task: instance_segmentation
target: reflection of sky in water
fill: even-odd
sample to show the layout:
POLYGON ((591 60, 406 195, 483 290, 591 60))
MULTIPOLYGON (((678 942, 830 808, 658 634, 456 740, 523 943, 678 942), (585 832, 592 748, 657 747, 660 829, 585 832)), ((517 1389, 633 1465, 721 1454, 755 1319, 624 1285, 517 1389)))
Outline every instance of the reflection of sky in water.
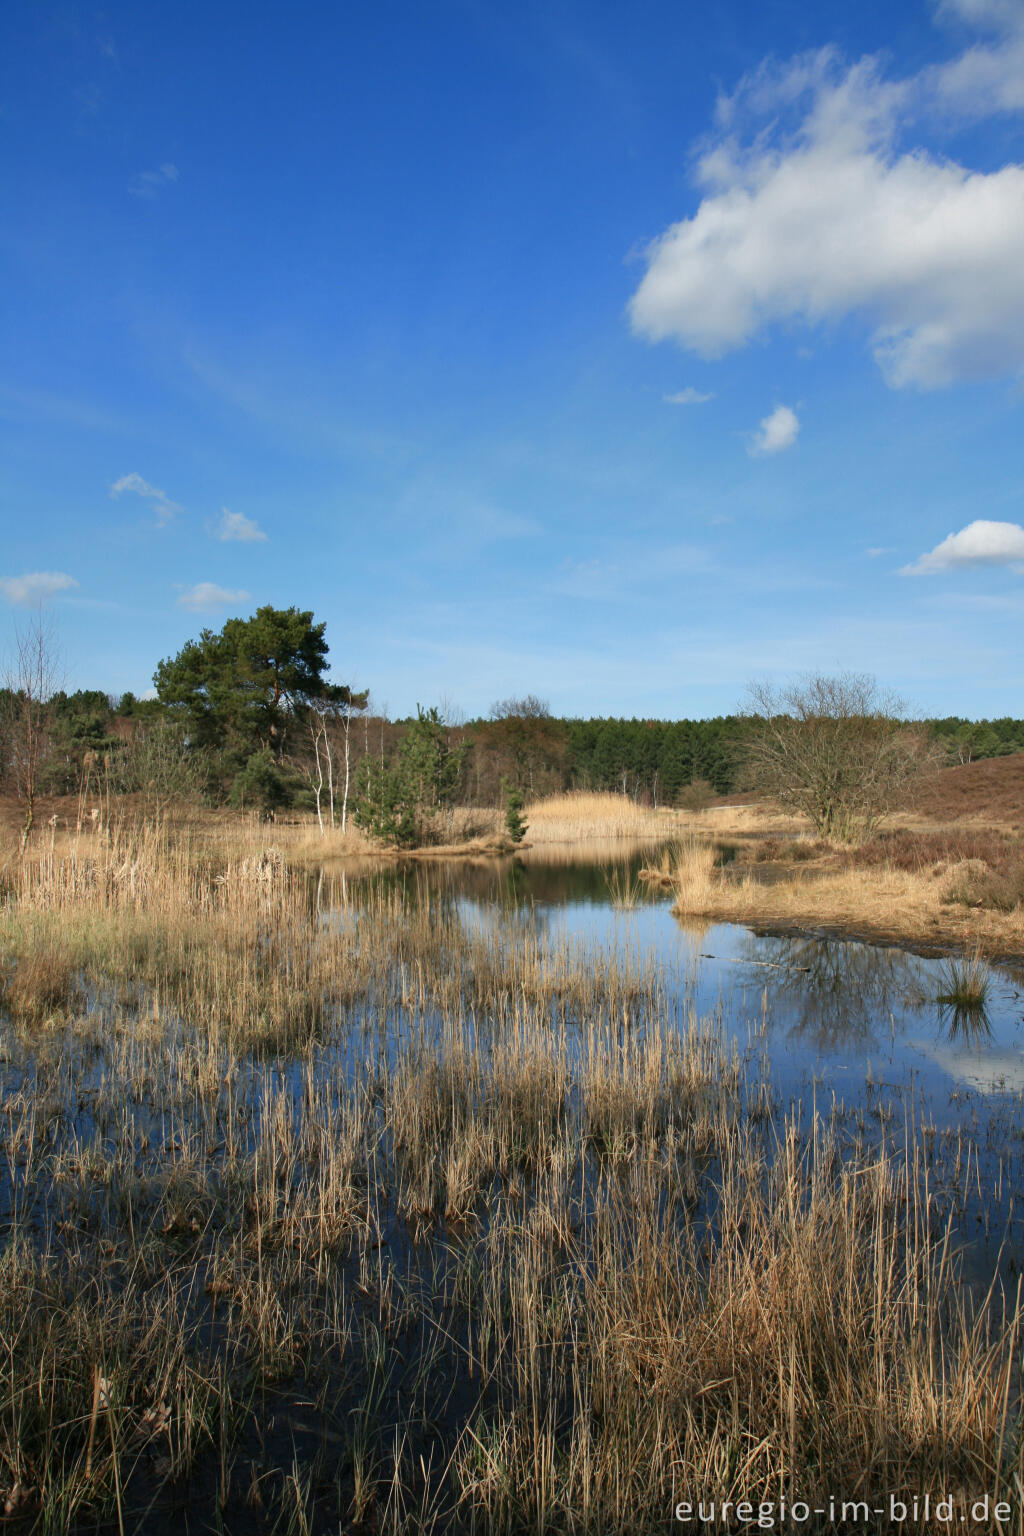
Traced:
POLYGON ((627 911, 572 902, 546 912, 549 940, 563 937, 598 947, 654 951, 681 989, 690 987, 699 1015, 719 1012, 742 1043, 765 1022, 765 1045, 777 1084, 793 1092, 810 1080, 844 1098, 856 1096, 869 1068, 875 1080, 913 1082, 927 1093, 935 1119, 945 1121, 950 1092, 960 1085, 989 1093, 1024 1090, 1024 997, 1009 975, 992 969, 986 1011, 988 1030, 951 1032, 951 1012, 936 1001, 944 982, 942 962, 889 947, 811 936, 759 936, 736 924, 693 925, 673 917, 665 903, 627 911))
MULTIPOLYGON (((821 1106, 834 1096, 850 1107, 882 1089, 913 1088, 924 1097, 930 1117, 941 1127, 961 1120, 963 1095, 1019 1096, 1024 1089, 1024 995, 1009 973, 992 967, 985 1017, 957 1016, 936 1001, 946 981, 941 960, 920 957, 896 948, 815 936, 759 936, 741 926, 672 917, 668 897, 646 900, 630 910, 611 905, 608 875, 633 879, 642 859, 623 857, 614 866, 592 860, 548 862, 537 856, 521 862, 416 867, 415 880, 421 895, 452 905, 468 928, 524 925, 548 943, 657 958, 672 990, 702 1015, 719 1014, 742 1046, 761 1034, 777 1089, 788 1095, 813 1095, 821 1106)), ((409 890, 407 873, 390 875, 409 890)))

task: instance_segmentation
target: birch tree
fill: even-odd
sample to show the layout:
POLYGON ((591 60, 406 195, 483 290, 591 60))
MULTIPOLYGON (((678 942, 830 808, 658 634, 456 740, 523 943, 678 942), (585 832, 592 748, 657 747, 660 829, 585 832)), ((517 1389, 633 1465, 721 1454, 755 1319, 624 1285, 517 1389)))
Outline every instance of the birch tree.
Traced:
POLYGON ((367 710, 369 692, 355 693, 347 686, 339 685, 329 689, 324 698, 314 702, 310 710, 309 727, 314 756, 311 777, 321 835, 325 831, 322 804, 322 798, 326 788, 331 830, 336 826, 335 748, 340 746, 341 762, 341 804, 340 827, 343 834, 347 826, 348 807, 352 777, 351 734, 353 719, 367 710))

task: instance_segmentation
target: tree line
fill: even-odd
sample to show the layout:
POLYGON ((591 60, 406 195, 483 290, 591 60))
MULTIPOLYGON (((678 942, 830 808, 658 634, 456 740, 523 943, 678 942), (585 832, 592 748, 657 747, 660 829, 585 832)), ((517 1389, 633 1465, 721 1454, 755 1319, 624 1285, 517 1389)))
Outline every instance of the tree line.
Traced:
MULTIPOLYGON (((463 720, 424 705, 411 718, 391 720, 374 707, 370 694, 330 678, 325 628, 309 611, 266 607, 247 619, 230 619, 219 632, 207 629, 154 670, 154 697, 111 696, 97 690, 66 691, 56 686, 51 647, 39 626, 22 637, 0 697, 0 786, 25 804, 27 837, 39 796, 78 794, 83 803, 111 793, 138 795, 153 810, 188 799, 273 813, 288 806, 314 811, 322 828, 346 825, 350 817, 382 837, 405 843, 427 840, 441 817, 457 805, 495 806, 576 788, 616 791, 647 805, 699 805, 751 783, 752 735, 760 730, 756 699, 747 713, 706 719, 576 718, 554 716, 544 701, 529 693, 495 702, 486 717, 463 720)), ((1024 721, 1007 718, 983 722, 949 717, 917 723, 947 763, 1024 751, 1024 721)))

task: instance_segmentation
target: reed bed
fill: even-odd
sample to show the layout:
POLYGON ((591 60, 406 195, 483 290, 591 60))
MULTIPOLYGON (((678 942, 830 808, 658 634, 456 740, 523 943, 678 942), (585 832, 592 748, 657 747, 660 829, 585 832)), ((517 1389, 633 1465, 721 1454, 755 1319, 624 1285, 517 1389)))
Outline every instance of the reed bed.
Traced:
POLYGON ((961 1235, 974 1163, 958 1142, 940 1178, 941 1148, 915 1118, 802 1115, 776 1096, 752 1038, 742 1053, 718 1020, 700 1020, 653 963, 627 948, 599 956, 559 943, 515 909, 474 930, 416 883, 350 900, 340 886, 291 868, 271 847, 226 859, 163 831, 29 861, 8 885, 0 926, 3 1005, 0 1093, 0 1505, 27 1530, 520 1531, 664 1531, 680 1498, 870 1497, 891 1491, 1010 1497, 1021 1476, 1019 1293, 964 1286, 961 1235))
POLYGON ((610 840, 627 838, 643 842, 658 841, 671 833, 675 813, 664 810, 654 810, 637 804, 627 796, 608 792, 572 791, 530 802, 524 814, 528 825, 527 837, 530 843, 578 843, 598 839, 610 840))

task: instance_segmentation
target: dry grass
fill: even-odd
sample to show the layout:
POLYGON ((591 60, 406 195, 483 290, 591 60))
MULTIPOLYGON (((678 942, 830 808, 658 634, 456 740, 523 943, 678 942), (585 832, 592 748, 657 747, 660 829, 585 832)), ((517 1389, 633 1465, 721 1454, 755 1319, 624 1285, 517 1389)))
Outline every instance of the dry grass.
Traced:
POLYGON ((1014 956, 1024 952, 1024 909, 1019 901, 1023 878, 992 870, 982 860, 961 859, 953 846, 946 857, 917 857, 907 846, 907 833, 896 842, 897 856, 891 861, 879 860, 879 845, 850 853, 807 842, 775 842, 771 851, 776 866, 765 866, 772 878, 765 878, 758 855, 764 845, 752 843, 745 859, 718 871, 714 867, 714 844, 697 839, 679 846, 674 858, 644 871, 646 879, 677 893, 675 912, 743 923, 816 928, 971 949, 978 945, 988 954, 1014 956))
POLYGON ((691 837, 681 842, 663 856, 661 868, 662 880, 670 883, 676 894, 676 907, 682 915, 704 915, 714 908, 722 881, 721 871, 718 867, 715 843, 691 837))
POLYGON ((760 835, 766 834, 781 837, 794 836, 808 831, 808 824, 804 818, 784 812, 765 802, 753 802, 748 799, 742 800, 721 799, 717 803, 698 813, 678 812, 678 820, 680 825, 698 834, 722 837, 760 835))
MULTIPOLYGON (((0 1271, 0 1503, 44 1529, 180 1530, 182 1503, 201 1507, 226 1531, 663 1531, 674 1501, 691 1491, 758 1500, 939 1491, 964 1499, 1013 1487, 1021 1473, 1019 1303, 962 1286, 957 1249, 970 1198, 971 1147, 943 1151, 915 1119, 848 1131, 842 1115, 801 1123, 715 1022, 700 1022, 653 962, 628 951, 598 955, 560 943, 515 910, 471 931, 415 884, 353 902, 264 846, 200 847, 163 829, 29 861, 8 883, 0 937, 11 1019, 0 1028, 0 1211, 8 1229, 0 1271)), ((688 879, 726 886, 696 844, 680 857, 688 879)), ((1000 1221, 999 1196, 987 1189, 986 1221, 1000 1221)))
POLYGON ((531 802, 523 813, 528 826, 527 838, 531 844, 555 842, 573 844, 590 840, 627 838, 639 841, 655 841, 671 835, 675 822, 674 812, 664 810, 654 810, 638 805, 627 796, 606 792, 574 791, 531 802))
MULTIPOLYGON (((356 826, 350 814, 344 834, 338 826, 321 831, 313 813, 285 813, 269 824, 256 815, 191 806, 171 808, 161 822, 165 832, 177 842, 189 842, 222 860, 236 859, 243 849, 252 855, 271 845, 280 848, 291 865, 318 866, 325 861, 368 857, 433 858, 446 855, 508 851, 503 811, 487 807, 455 807, 435 815, 432 843, 418 850, 388 850, 356 826)), ((626 838, 646 845, 671 835, 682 813, 639 806, 626 795, 576 791, 533 801, 525 812, 528 844, 612 843, 626 838)), ((109 840, 121 841, 148 833, 140 804, 123 797, 93 826, 87 814, 84 826, 78 826, 78 799, 45 801, 38 817, 41 829, 32 848, 36 858, 45 850, 60 856, 98 856, 98 846, 109 840)), ((0 846, 9 872, 17 862, 19 831, 16 806, 0 801, 0 846)))

